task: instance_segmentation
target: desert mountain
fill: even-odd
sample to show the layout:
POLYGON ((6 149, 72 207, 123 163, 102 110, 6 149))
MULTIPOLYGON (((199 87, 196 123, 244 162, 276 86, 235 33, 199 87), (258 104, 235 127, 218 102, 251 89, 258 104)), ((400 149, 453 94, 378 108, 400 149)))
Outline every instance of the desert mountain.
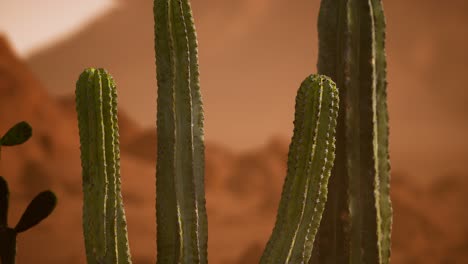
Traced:
MULTIPOLYGON (((233 146, 260 146, 268 136, 276 134, 289 135, 292 130, 293 105, 295 94, 300 83, 307 75, 316 72, 317 44, 316 25, 319 1, 297 1, 263 0, 215 1, 201 0, 192 2, 199 40, 201 77, 207 121, 206 126, 207 138, 233 146)), ((423 157, 428 150, 432 152, 448 149, 458 155, 467 155, 468 143, 464 135, 468 132, 465 117, 468 112, 468 98, 462 77, 468 68, 468 28, 460 25, 467 25, 468 2, 464 0, 445 1, 441 6, 439 0, 385 1, 388 28, 387 39, 389 86, 389 104, 392 126, 391 152, 402 158, 393 165, 400 168, 400 162, 407 162, 421 170, 428 163, 436 163, 440 157, 423 157)), ((27 62, 52 94, 71 94, 78 75, 86 66, 106 67, 114 76, 120 89, 121 101, 131 117, 141 124, 152 126, 155 122, 156 91, 153 40, 152 0, 119 0, 118 6, 103 16, 91 21, 73 36, 57 43, 31 56, 27 62)), ((440 174, 444 172, 432 167, 426 174, 440 174)), ((454 162, 447 157, 443 162, 452 168, 454 162)))

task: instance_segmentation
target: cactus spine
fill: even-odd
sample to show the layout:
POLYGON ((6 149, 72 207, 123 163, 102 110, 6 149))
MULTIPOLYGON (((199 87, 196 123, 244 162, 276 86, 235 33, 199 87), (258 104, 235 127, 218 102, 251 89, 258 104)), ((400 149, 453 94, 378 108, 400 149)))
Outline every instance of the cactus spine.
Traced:
POLYGON ((76 110, 78 114, 78 118, 80 137, 84 200, 83 207, 83 225, 87 257, 88 263, 116 263, 121 264, 131 263, 128 242, 125 216, 120 189, 120 166, 119 139, 117 113, 117 97, 115 84, 111 76, 104 69, 87 69, 80 75, 76 88, 76 110))
POLYGON ((334 83, 326 76, 310 75, 302 84, 297 94, 295 111, 294 132, 288 155, 288 171, 283 188, 276 224, 260 263, 306 263, 310 258, 315 235, 319 226, 327 195, 327 186, 334 160, 336 119, 338 114, 338 91, 334 83))
POLYGON ((155 43, 158 87, 157 132, 158 139, 157 184, 157 242, 158 263, 207 263, 207 219, 205 207, 204 182, 204 166, 203 111, 199 83, 197 44, 196 35, 189 0, 154 0, 155 29, 155 43))
POLYGON ((388 117, 386 101, 385 19, 381 0, 344 0, 339 2, 332 0, 322 0, 319 18, 319 52, 318 69, 320 73, 331 77, 340 89, 341 104, 337 130, 337 141, 336 160, 329 186, 328 199, 316 242, 311 263, 389 263, 392 208, 389 195, 389 186, 388 117))

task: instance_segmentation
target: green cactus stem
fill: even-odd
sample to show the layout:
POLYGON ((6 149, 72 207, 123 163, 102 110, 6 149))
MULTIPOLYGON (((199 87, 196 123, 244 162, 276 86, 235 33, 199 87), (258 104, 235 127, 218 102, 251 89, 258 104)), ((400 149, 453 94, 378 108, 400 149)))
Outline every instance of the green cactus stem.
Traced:
POLYGON ((207 219, 205 205, 204 182, 204 150, 203 111, 199 83, 197 40, 189 0, 154 0, 155 31, 155 44, 158 88, 157 115, 158 157, 156 179, 157 199, 156 203, 157 211, 157 253, 158 263, 207 263, 207 219))
POLYGON ((340 111, 337 130, 336 162, 333 171, 333 176, 329 184, 328 199, 317 238, 311 263, 380 263, 384 264, 389 263, 392 210, 389 194, 389 186, 390 170, 388 144, 388 118, 386 98, 385 20, 381 0, 346 0, 340 1, 322 0, 318 24, 319 36, 319 49, 318 72, 332 78, 340 89, 340 111))
POLYGON ((103 69, 90 69, 85 70, 80 76, 76 88, 76 110, 78 114, 78 118, 81 148, 82 174, 84 198, 83 205, 83 225, 87 258, 89 264, 96 263, 115 263, 122 264, 131 263, 128 241, 125 216, 121 194, 120 179, 120 165, 119 142, 117 111, 117 96, 115 83, 110 75, 103 69))
POLYGON ((327 76, 311 75, 301 85, 297 94, 295 112, 294 131, 288 154, 288 170, 283 189, 275 227, 261 260, 261 264, 274 263, 306 263, 310 258, 314 240, 321 218, 327 196, 327 186, 334 160, 336 119, 338 114, 338 91, 334 83, 327 76))

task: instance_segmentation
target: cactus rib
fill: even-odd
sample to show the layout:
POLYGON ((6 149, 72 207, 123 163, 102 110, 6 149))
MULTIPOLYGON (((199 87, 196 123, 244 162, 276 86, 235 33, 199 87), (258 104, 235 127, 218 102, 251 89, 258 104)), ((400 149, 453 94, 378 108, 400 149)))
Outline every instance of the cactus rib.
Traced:
POLYGON ((335 80, 340 89, 341 104, 337 132, 337 141, 336 164, 333 170, 334 177, 330 180, 328 200, 314 249, 314 257, 312 263, 389 263, 390 247, 391 207, 389 195, 388 118, 386 103, 385 56, 384 46, 385 38, 385 24, 381 0, 343 0, 338 2, 331 0, 322 0, 319 18, 319 54, 318 69, 320 74, 325 74, 335 80))
POLYGON ((376 95, 376 127, 377 141, 375 142, 377 149, 379 190, 380 194, 378 208, 379 215, 378 216, 379 232, 378 232, 380 247, 380 258, 383 263, 388 263, 390 258, 391 245, 392 207, 390 196, 390 172, 389 149, 389 128, 388 123, 389 119, 387 107, 387 92, 386 69, 387 65, 385 51, 385 39, 386 25, 383 7, 381 0, 371 0, 372 5, 375 29, 375 39, 376 95))
POLYGON ((157 69, 158 93, 157 135, 158 137, 157 188, 157 219, 158 263, 207 263, 207 219, 205 206, 204 185, 204 170, 203 113, 199 84, 197 45, 196 36, 189 0, 154 0, 156 65, 157 69))
POLYGON ((334 83, 326 76, 310 75, 301 85, 296 98, 294 132, 288 155, 288 170, 284 185, 275 227, 260 263, 306 263, 310 258, 315 235, 319 225, 327 194, 327 185, 334 159, 334 138, 338 108, 338 91, 334 83))
POLYGON ((131 263, 129 251, 125 217, 120 190, 120 163, 117 115, 117 97, 115 84, 111 76, 104 69, 87 69, 80 75, 76 89, 76 108, 78 115, 81 149, 81 156, 83 172, 83 190, 84 194, 83 215, 83 225, 88 263, 131 263))

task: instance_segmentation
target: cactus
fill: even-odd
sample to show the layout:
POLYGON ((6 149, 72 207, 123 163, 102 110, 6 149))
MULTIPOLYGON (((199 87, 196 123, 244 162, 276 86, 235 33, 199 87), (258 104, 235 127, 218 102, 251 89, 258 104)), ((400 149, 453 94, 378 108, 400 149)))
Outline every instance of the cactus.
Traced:
POLYGON ((337 131, 336 162, 329 185, 328 199, 317 238, 311 263, 389 263, 392 208, 389 195, 389 183, 390 171, 388 145, 388 116, 386 102, 385 20, 381 0, 348 0, 344 1, 322 0, 318 24, 319 32, 319 48, 318 71, 332 78, 340 89, 340 110, 337 131))
POLYGON ((21 233, 31 228, 39 223, 47 217, 54 209, 57 203, 57 199, 54 193, 50 191, 44 191, 40 193, 31 201, 15 227, 11 228, 7 226, 7 219, 9 196, 9 191, 7 183, 4 178, 0 176, 0 259, 0 263, 7 264, 15 264, 16 248, 16 240, 17 234, 21 233))
POLYGON ((319 226, 327 195, 327 185, 334 160, 335 144, 334 139, 338 107, 338 91, 332 81, 325 76, 311 75, 302 84, 297 94, 294 127, 294 134, 290 145, 288 157, 288 172, 283 187, 283 191, 278 211, 277 221, 260 263, 306 263, 310 258, 315 235, 319 226))
POLYGON ((78 115, 81 150, 82 171, 84 199, 83 212, 83 225, 87 258, 88 263, 115 263, 122 264, 131 263, 128 242, 126 222, 121 193, 120 180, 120 165, 119 142, 117 111, 117 96, 115 84, 111 76, 104 69, 87 69, 80 76, 76 86, 76 110, 78 115))
MULTIPOLYGON (((260 263, 389 263, 390 252, 391 208, 389 188, 388 119, 386 100, 385 24, 381 0, 322 0, 319 21, 319 75, 311 75, 301 84, 296 99, 295 128, 289 151, 288 168, 275 226, 260 263), (336 158, 335 167, 335 127, 336 131, 336 158)), ((155 44, 158 88, 157 115, 158 157, 156 172, 157 256, 159 263, 207 263, 207 221, 204 190, 204 151, 203 110, 199 84, 197 41, 189 0, 154 0, 155 44)), ((87 69, 79 78, 76 91, 82 154, 84 201, 84 230, 88 263, 129 263, 130 259, 120 187, 118 137, 115 83, 104 70, 87 69)))
POLYGON ((0 139, 0 160, 1 158, 1 150, 2 146, 13 146, 22 144, 28 140, 32 135, 32 128, 27 122, 23 121, 18 123, 8 130, 0 139))
POLYGON ((207 218, 205 206, 204 181, 204 150, 203 111, 199 83, 197 44, 196 35, 189 0, 172 1, 168 0, 154 0, 155 31, 155 43, 158 87, 157 116, 158 156, 157 165, 157 199, 156 204, 157 210, 157 239, 158 243, 157 258, 159 263, 207 263, 207 218))
POLYGON ((23 121, 18 123, 8 130, 7 133, 0 138, 0 146, 13 146, 22 144, 28 140, 32 135, 32 128, 27 122, 23 121))
MULTIPOLYGON (((38 194, 30 203, 21 217, 17 225, 13 228, 8 227, 7 223, 8 218, 9 196, 9 189, 6 180, 0 175, 0 263, 7 264, 14 264, 16 256, 16 240, 17 234, 25 231, 40 223, 43 220, 52 213, 57 203, 57 199, 54 193, 50 191, 44 191, 38 194)), ((28 140, 32 135, 32 127, 26 122, 20 122, 11 128, 4 136, 0 138, 0 146, 13 146, 22 144, 28 140)))

